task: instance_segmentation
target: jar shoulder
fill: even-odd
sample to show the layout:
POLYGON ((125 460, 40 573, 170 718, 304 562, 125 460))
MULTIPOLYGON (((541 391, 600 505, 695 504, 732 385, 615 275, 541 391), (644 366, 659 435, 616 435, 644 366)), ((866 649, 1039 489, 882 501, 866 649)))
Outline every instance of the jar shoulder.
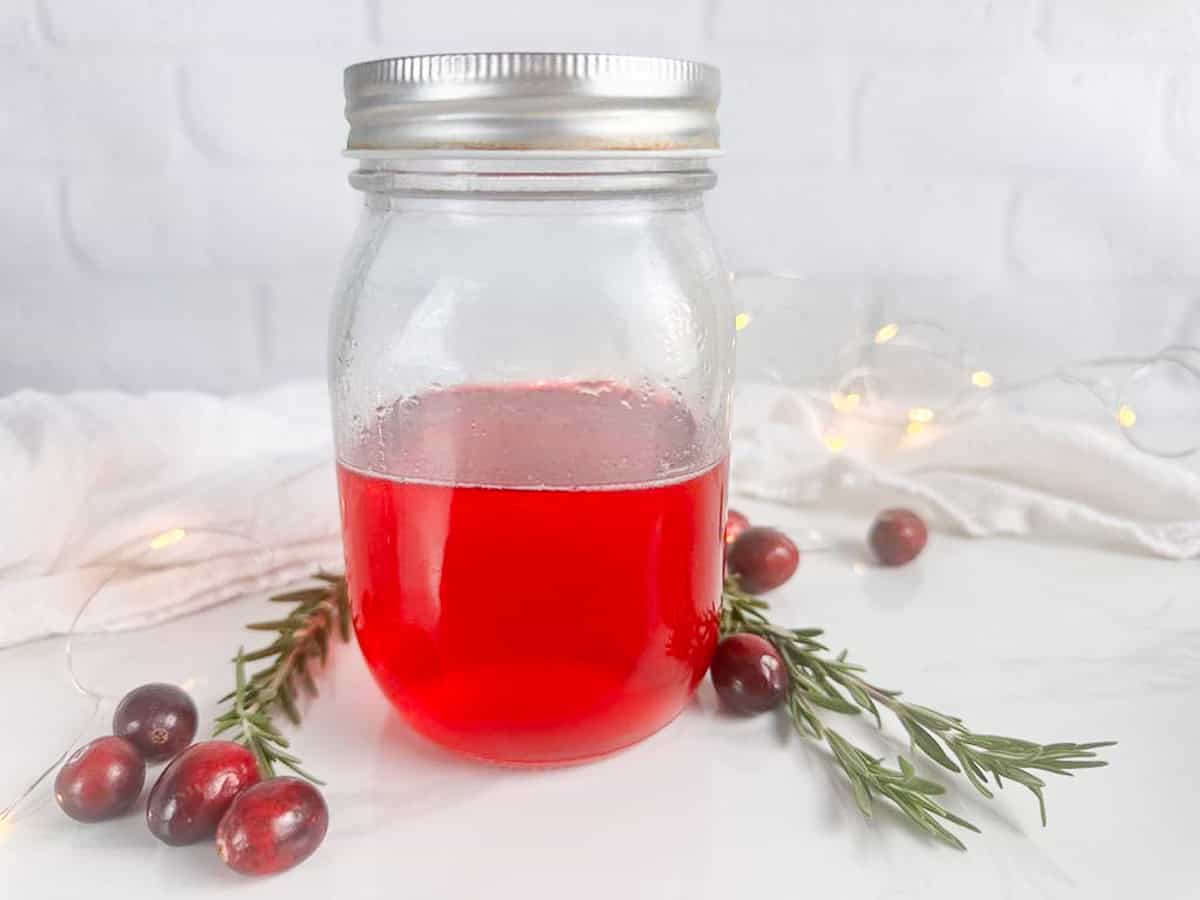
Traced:
POLYGON ((583 213, 544 206, 540 200, 493 213, 470 208, 367 210, 344 267, 331 332, 331 389, 340 447, 363 445, 362 433, 383 411, 447 388, 562 384, 624 386, 643 396, 670 396, 705 435, 703 458, 707 463, 723 455, 733 371, 734 328, 730 286, 699 205, 671 210, 615 207, 583 213))
POLYGON ((617 209, 605 214, 574 215, 540 211, 536 202, 506 213, 367 210, 345 265, 339 289, 332 338, 336 357, 345 343, 368 344, 395 364, 424 369, 439 368, 451 383, 474 371, 588 369, 621 369, 640 358, 674 368, 673 377, 686 376, 690 368, 706 368, 702 356, 732 341, 732 315, 729 283, 700 207, 655 212, 617 209))

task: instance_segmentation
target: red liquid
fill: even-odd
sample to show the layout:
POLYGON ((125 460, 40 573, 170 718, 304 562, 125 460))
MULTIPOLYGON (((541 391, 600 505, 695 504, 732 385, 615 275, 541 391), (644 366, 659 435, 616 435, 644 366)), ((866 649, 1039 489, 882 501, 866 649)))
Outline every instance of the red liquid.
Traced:
POLYGON ((560 764, 606 754, 648 736, 675 717, 706 670, 716 641, 726 469, 724 462, 667 482, 641 478, 672 463, 686 462, 697 428, 677 406, 659 399, 637 403, 628 392, 597 386, 462 389, 427 396, 419 414, 393 414, 386 444, 403 448, 389 466, 452 477, 408 481, 368 475, 341 462, 339 472, 347 571, 359 644, 379 684, 414 727, 440 744, 473 756, 515 764, 560 764), (591 487, 571 488, 566 478, 591 487))

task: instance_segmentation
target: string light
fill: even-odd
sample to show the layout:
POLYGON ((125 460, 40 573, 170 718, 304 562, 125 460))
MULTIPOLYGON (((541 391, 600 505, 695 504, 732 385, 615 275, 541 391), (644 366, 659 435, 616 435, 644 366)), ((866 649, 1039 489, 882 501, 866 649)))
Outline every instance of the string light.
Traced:
MULTIPOLYGON (((822 382, 822 390, 856 384, 861 394, 832 393, 829 400, 834 411, 893 427, 904 426, 910 435, 919 433, 934 420, 913 421, 906 414, 910 409, 935 411, 938 422, 948 428, 986 406, 974 390, 987 391, 994 397, 1008 397, 1056 382, 1085 388, 1098 400, 1126 439, 1140 450, 1165 459, 1200 454, 1200 427, 1193 425, 1189 433, 1163 448, 1161 430, 1151 429, 1147 416, 1157 411, 1145 409, 1140 396, 1130 400, 1123 392, 1139 385, 1143 392, 1149 390, 1142 382, 1153 375, 1153 388, 1166 379, 1164 366, 1171 365, 1172 382, 1164 387, 1178 405, 1187 404, 1188 411, 1200 407, 1200 345, 1171 345, 1151 355, 1120 355, 1068 360, 1048 370, 1017 379, 1010 373, 968 368, 963 340, 935 321, 901 319, 876 325, 870 322, 838 351, 831 381, 822 382), (1111 379, 1121 377, 1120 369, 1125 369, 1126 389, 1113 396, 1111 379), (1118 370, 1111 374, 1091 374, 1094 369, 1118 370), (1143 413, 1140 423, 1135 408, 1143 413), (1159 446, 1146 445, 1153 439, 1159 446)), ((781 285, 800 283, 803 277, 785 272, 760 271, 730 274, 730 279, 751 278, 781 285)), ((750 324, 751 313, 738 313, 734 321, 739 332, 750 324)))
POLYGON ((932 422, 935 416, 934 411, 927 407, 913 407, 908 410, 907 417, 910 423, 925 424, 932 422))
POLYGON ((745 329, 752 322, 752 315, 746 312, 740 312, 735 317, 735 330, 740 331, 745 329))
POLYGON ((851 412, 857 408, 861 401, 861 395, 853 392, 844 394, 840 392, 835 392, 831 394, 830 401, 833 408, 839 412, 847 413, 851 412))
POLYGON ((846 449, 848 445, 848 440, 844 435, 836 434, 830 434, 825 436, 824 442, 828 450, 833 453, 839 453, 846 449))
POLYGON ((175 544, 182 540, 186 535, 186 531, 181 528, 172 528, 157 535, 149 541, 149 548, 152 550, 160 550, 175 544))

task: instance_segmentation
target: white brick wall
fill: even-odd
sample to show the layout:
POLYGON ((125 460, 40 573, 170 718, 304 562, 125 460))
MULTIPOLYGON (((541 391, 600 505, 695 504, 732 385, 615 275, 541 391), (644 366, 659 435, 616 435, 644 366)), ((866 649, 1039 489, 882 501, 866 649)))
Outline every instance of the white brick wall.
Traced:
POLYGON ((523 0, 416 3, 379 1, 377 10, 381 40, 388 53, 454 52, 464 49, 576 50, 605 52, 617 46, 624 52, 690 56, 702 51, 707 0, 609 0, 595 4, 572 3, 561 0, 523 0))
POLYGON ((1171 105, 1169 110, 1170 142, 1182 162, 1200 168, 1200 69, 1190 68, 1180 75, 1173 85, 1170 93, 1171 105))
POLYGON ((723 71, 723 93, 720 116, 724 149, 731 163, 750 170, 763 164, 778 172, 814 167, 825 169, 844 166, 850 158, 850 118, 855 70, 834 59, 810 59, 802 55, 770 49, 754 54, 754 65, 744 65, 745 54, 723 48, 706 56, 723 71))
POLYGON ((148 387, 228 389, 263 381, 258 327, 259 307, 252 287, 228 278, 187 277, 90 278, 40 276, 6 281, 4 351, 0 359, 0 383, 15 387, 32 383, 46 390, 64 390, 82 385, 140 389, 148 387))
POLYGON ((322 48, 366 39, 373 5, 356 0, 102 0, 40 0, 51 43, 74 49, 106 50, 133 48, 139 50, 154 47, 180 48, 184 52, 200 48, 220 50, 233 47, 322 48))
POLYGON ((1142 178, 1110 183, 1032 186, 1021 193, 1013 214, 1014 254, 1021 269, 1035 277, 1104 280, 1139 278, 1169 280, 1173 278, 1200 279, 1200 179, 1188 182, 1142 178))
POLYGON ((854 173, 758 174, 731 167, 710 206, 723 234, 722 246, 735 267, 760 272, 782 268, 820 278, 840 278, 937 275, 995 277, 1003 262, 1006 193, 1001 185, 967 180, 882 178, 854 173))
POLYGON ((167 65, 158 60, 82 59, 28 59, 11 53, 0 66, 0 84, 4 85, 4 110, 0 114, 0 162, 51 166, 75 169, 93 168, 100 171, 135 170, 161 165, 169 153, 168 117, 162 114, 173 102, 167 65))
POLYGON ((1157 54, 1194 53, 1200 49, 1200 7, 1192 0, 1052 0, 1047 5, 1045 20, 1046 37, 1054 48, 1103 54, 1127 52, 1157 54))
MULTIPOLYGON (((37 272, 46 268, 62 268, 66 262, 63 244, 60 239, 59 218, 60 207, 56 178, 42 173, 3 173, 0 177, 0 195, 3 199, 4 230, 0 245, 0 275, 7 282, 13 273, 37 272)), ((3 347, 21 338, 15 331, 5 328, 0 334, 4 336, 3 347)))
POLYGON ((459 49, 596 49, 695 56, 719 63, 724 73, 722 180, 711 213, 732 268, 797 273, 795 322, 813 322, 807 346, 826 347, 843 318, 847 329, 883 317, 933 317, 962 334, 993 365, 1032 365, 1074 354, 1148 350, 1173 340, 1200 340, 1200 4, 1195 0, 633 0, 588 5, 539 0, 431 4, 403 0, 0 0, 0 394, 20 386, 165 386, 233 390, 323 371, 325 312, 337 262, 352 227, 359 197, 346 186, 339 70, 348 62, 381 55, 459 49))
POLYGON ((960 51, 968 48, 973 53, 1020 46, 1026 39, 1034 12, 1035 0, 896 0, 841 0, 835 3, 824 0, 714 0, 713 33, 718 39, 755 43, 777 43, 792 47, 827 50, 838 53, 860 49, 897 52, 960 51))
POLYGON ((339 111, 344 103, 340 61, 327 58, 312 59, 306 56, 272 59, 267 66, 252 56, 230 59, 203 60, 187 66, 182 70, 180 100, 185 126, 198 150, 216 163, 254 163, 265 165, 338 160, 347 132, 339 111))
POLYGON ((1052 173, 1072 178, 1100 171, 1123 175, 1141 169, 1154 138, 1162 92, 1157 74, 1138 68, 1085 66, 1025 60, 984 63, 945 61, 880 69, 866 81, 860 111, 862 158, 868 168, 895 169, 908 172, 981 174, 1002 177, 1023 173, 1052 173))
POLYGON ((32 42, 32 24, 33 20, 31 0, 11 0, 0 6, 0 48, 27 48, 32 42))

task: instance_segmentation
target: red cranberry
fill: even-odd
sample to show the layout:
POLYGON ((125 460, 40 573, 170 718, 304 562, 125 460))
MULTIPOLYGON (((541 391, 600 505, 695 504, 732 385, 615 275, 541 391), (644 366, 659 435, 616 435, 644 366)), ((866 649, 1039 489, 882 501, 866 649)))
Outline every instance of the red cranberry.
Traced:
POLYGON ((151 683, 135 688, 122 699, 115 710, 113 721, 113 732, 131 742, 148 762, 162 762, 174 756, 191 742, 196 732, 198 719, 196 706, 186 692, 174 685, 159 683, 151 683))
POLYGON ((246 875, 268 875, 284 871, 298 864, 312 854, 322 842, 328 827, 328 809, 320 792, 309 782, 295 777, 277 777, 258 783, 239 794, 221 820, 216 835, 217 850, 221 858, 231 869, 246 875))
POLYGON ((724 540, 727 545, 731 545, 744 532, 750 527, 749 519, 743 514, 733 509, 728 509, 724 531, 724 540))
POLYGON ((55 780, 55 796, 59 805, 67 815, 81 822, 94 822, 116 817, 129 810, 139 796, 145 780, 145 762, 135 747, 129 742, 119 737, 107 736, 96 739, 75 751, 62 767, 55 780))
POLYGON ((146 817, 149 830, 163 842, 172 845, 188 844, 211 837, 215 834, 219 821, 239 793, 260 780, 255 756, 240 744, 228 741, 207 741, 192 745, 181 752, 164 770, 151 790, 147 804, 146 817))
POLYGON ((724 638, 717 646, 710 669, 713 684, 722 703, 732 711, 743 714, 761 713, 775 707, 785 696, 788 685, 788 676, 783 660, 773 646, 761 636, 741 633, 724 638))
POLYGON ((738 576, 739 586, 751 593, 759 593, 773 589, 785 583, 795 572, 799 563, 799 550, 787 535, 773 528, 755 526, 747 529, 738 537, 728 551, 727 564, 730 572, 738 576))
POLYGON ((871 549, 880 563, 889 566, 903 565, 911 561, 921 553, 927 541, 927 526, 917 514, 907 509, 890 509, 879 513, 871 527, 868 539, 871 549))

